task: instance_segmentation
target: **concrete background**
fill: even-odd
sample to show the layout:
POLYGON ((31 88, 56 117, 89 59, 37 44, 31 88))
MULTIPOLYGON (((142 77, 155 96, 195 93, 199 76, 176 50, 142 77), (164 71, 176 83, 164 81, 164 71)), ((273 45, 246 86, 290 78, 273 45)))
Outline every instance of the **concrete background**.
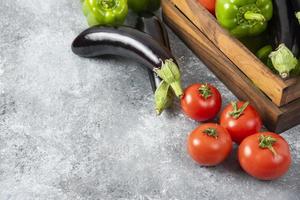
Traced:
MULTIPOLYGON (((1 0, 0 5, 0 158, 0 200, 18 199, 22 200, 33 199, 197 199, 276 199, 293 200, 300 199, 300 125, 282 134, 290 144, 293 158, 293 164, 289 172, 277 181, 264 182, 253 179, 241 170, 236 160, 236 151, 221 166, 209 168, 197 166, 186 154, 186 135, 197 126, 196 122, 188 119, 182 114, 178 103, 168 112, 159 117, 155 115, 153 104, 153 95, 149 84, 147 72, 141 66, 133 61, 111 57, 96 60, 79 58, 71 52, 70 45, 75 36, 87 27, 85 20, 81 12, 79 0, 19 0, 9 1, 1 0)), ((209 82, 217 86, 223 94, 224 105, 235 99, 231 92, 208 70, 174 34, 170 32, 170 37, 172 49, 182 68, 184 86, 197 82, 209 82)))

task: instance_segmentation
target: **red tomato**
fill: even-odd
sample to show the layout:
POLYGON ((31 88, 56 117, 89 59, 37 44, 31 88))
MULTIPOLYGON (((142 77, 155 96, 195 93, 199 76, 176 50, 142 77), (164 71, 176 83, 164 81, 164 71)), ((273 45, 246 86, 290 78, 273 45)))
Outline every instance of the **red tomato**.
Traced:
POLYGON ((288 143, 280 136, 274 133, 268 132, 263 133, 258 133, 250 136, 245 139, 240 145, 238 151, 238 156, 239 162, 242 168, 249 174, 259 179, 264 180, 272 180, 280 177, 284 175, 288 170, 290 166, 291 162, 291 157, 288 143))
POLYGON ((231 104, 226 107, 225 108, 221 114, 220 121, 221 126, 225 127, 227 129, 231 136, 232 140, 238 144, 242 142, 242 140, 248 136, 256 133, 260 130, 262 126, 262 122, 260 117, 256 110, 247 102, 232 102, 231 104))
POLYGON ((199 3, 203 6, 210 12, 213 14, 215 14, 215 6, 216 0, 198 0, 199 3))
POLYGON ((188 137, 187 144, 188 148, 188 152, 193 159, 200 164, 206 166, 212 166, 216 165, 220 163, 226 159, 230 153, 232 149, 232 141, 230 136, 226 129, 217 124, 207 123, 200 126, 193 131, 188 137))
POLYGON ((212 119, 217 115, 220 110, 222 103, 221 95, 220 94, 218 90, 213 86, 209 84, 203 84, 197 83, 199 84, 194 84, 185 89, 184 94, 181 100, 181 105, 184 112, 191 118, 198 121, 206 121, 212 119))

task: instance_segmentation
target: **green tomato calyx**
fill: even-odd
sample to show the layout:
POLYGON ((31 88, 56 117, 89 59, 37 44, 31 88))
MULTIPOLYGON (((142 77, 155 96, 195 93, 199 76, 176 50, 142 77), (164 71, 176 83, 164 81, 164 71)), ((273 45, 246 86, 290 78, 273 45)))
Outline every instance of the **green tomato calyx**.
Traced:
POLYGON ((210 88, 207 83, 203 85, 201 85, 200 89, 199 87, 199 92, 202 96, 203 97, 205 98, 203 99, 207 99, 212 96, 212 93, 210 88))
POLYGON ((273 146, 277 141, 276 139, 270 136, 260 135, 259 140, 259 147, 263 149, 267 149, 266 148, 270 150, 273 154, 275 157, 277 154, 277 153, 273 147, 273 146))
POLYGON ((217 138, 218 136, 217 130, 214 128, 208 128, 204 130, 203 133, 211 137, 217 138))
POLYGON ((230 116, 234 118, 234 119, 238 119, 244 112, 247 107, 248 107, 249 103, 250 102, 245 102, 239 109, 237 103, 238 102, 231 102, 231 104, 233 108, 234 109, 230 112, 230 116))

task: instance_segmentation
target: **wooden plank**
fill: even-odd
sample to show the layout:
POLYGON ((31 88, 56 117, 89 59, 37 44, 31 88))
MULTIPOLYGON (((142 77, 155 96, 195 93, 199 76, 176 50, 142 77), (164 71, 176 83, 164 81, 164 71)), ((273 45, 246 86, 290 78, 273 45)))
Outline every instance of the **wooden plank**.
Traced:
MULTIPOLYGON (((228 31, 219 26, 214 17, 204 8, 198 3, 194 0, 170 0, 191 22, 229 58, 247 77, 253 81, 255 85, 261 89, 275 104, 279 106, 284 104, 288 101, 295 99, 299 95, 300 98, 300 92, 296 94, 292 93, 298 90, 289 89, 293 91, 293 92, 287 93, 286 96, 283 96, 284 91, 288 91, 289 83, 283 80, 279 77, 273 73, 243 45, 236 39, 229 35, 228 31)), ((168 0, 164 0, 165 3, 168 0)))
POLYGON ((199 57, 216 75, 238 98, 249 101, 257 109, 264 120, 264 124, 271 130, 276 131, 278 118, 283 114, 281 110, 258 89, 253 84, 217 47, 198 29, 176 8, 169 1, 163 0, 162 3, 164 19, 167 23, 199 57))
POLYGON ((293 101, 299 99, 300 95, 300 78, 296 77, 298 78, 292 78, 288 80, 286 80, 286 84, 288 85, 287 89, 286 87, 283 92, 282 103, 281 105, 284 105, 293 101))
POLYGON ((299 124, 300 124, 300 99, 297 100, 292 102, 280 108, 282 112, 282 115, 279 116, 278 121, 276 126, 276 130, 279 132, 282 132, 289 129, 290 128, 299 124))

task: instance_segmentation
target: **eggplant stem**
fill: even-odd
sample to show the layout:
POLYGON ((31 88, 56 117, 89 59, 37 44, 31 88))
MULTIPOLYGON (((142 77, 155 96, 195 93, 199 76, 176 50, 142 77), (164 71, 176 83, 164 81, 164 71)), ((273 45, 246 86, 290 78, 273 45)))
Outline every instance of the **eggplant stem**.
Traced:
POLYGON ((299 25, 300 23, 300 11, 297 11, 299 12, 295 12, 297 13, 295 14, 297 19, 298 19, 299 25))

